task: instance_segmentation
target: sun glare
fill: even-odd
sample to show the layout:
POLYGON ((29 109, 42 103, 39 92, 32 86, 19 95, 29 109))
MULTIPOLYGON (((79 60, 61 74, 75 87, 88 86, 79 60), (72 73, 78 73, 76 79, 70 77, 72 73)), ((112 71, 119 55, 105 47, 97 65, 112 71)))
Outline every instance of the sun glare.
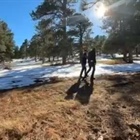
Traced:
POLYGON ((104 4, 100 4, 97 9, 97 16, 100 18, 102 18, 104 15, 107 9, 104 4))

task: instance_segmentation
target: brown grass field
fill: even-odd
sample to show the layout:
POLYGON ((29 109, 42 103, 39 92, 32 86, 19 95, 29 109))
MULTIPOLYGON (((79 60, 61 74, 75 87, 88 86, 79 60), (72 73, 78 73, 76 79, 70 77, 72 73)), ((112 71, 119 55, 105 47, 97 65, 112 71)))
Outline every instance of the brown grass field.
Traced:
POLYGON ((140 74, 132 74, 123 76, 121 75, 108 76, 104 76, 98 77, 95 81, 94 85, 90 85, 86 83, 79 84, 80 86, 76 83, 77 79, 56 79, 51 83, 43 84, 39 86, 35 86, 12 90, 10 91, 0 91, 0 140, 140 140, 140 74))
POLYGON ((111 59, 109 60, 103 60, 105 61, 101 60, 99 60, 96 62, 103 64, 111 65, 120 64, 126 64, 126 62, 125 62, 121 59, 111 59))

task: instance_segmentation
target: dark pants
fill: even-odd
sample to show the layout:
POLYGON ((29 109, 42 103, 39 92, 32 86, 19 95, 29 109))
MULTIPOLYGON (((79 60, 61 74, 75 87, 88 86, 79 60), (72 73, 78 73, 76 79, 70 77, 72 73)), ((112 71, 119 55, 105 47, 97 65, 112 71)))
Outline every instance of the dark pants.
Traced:
POLYGON ((86 74, 86 77, 91 70, 92 68, 92 72, 90 80, 93 81, 94 79, 95 68, 95 64, 89 64, 89 68, 86 74))
POLYGON ((83 72, 84 72, 84 78, 86 75, 86 64, 82 64, 82 68, 80 73, 80 77, 79 77, 81 80, 83 72))

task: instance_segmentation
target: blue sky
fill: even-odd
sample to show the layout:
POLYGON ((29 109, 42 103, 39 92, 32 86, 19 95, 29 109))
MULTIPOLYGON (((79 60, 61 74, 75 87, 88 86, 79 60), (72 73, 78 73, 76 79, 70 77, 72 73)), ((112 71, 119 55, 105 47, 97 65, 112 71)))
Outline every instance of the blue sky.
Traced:
MULTIPOLYGON (((34 35, 35 31, 35 23, 31 18, 29 14, 33 10, 44 0, 0 0, 0 19, 5 21, 8 25, 8 26, 12 31, 14 34, 14 38, 16 45, 20 46, 22 43, 26 38, 29 40, 31 39, 32 35, 34 35)), ((94 26, 93 31, 94 31, 94 35, 101 34, 103 34, 103 31, 98 27, 101 26, 101 22, 95 15, 94 13, 91 9, 83 13, 86 13, 90 19, 90 20, 94 22, 94 26)))

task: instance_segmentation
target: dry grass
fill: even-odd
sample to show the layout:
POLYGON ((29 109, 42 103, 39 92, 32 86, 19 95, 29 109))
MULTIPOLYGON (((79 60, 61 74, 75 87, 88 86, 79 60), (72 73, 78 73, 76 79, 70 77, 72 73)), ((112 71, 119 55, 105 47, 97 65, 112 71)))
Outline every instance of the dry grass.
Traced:
MULTIPOLYGON (((111 140, 122 139, 126 140, 130 137, 130 140, 139 140, 140 136, 140 93, 139 89, 140 83, 140 74, 135 75, 123 76, 106 76, 98 78, 95 83, 93 93, 89 98, 90 100, 88 104, 82 104, 81 100, 67 100, 65 99, 67 91, 76 81, 76 79, 66 79, 54 84, 44 85, 38 87, 22 89, 5 92, 1 94, 0 103, 0 139, 7 140, 7 139, 12 140, 72 140, 97 140, 102 137, 106 140, 111 140)), ((89 90, 85 87, 78 90, 87 95, 89 90)), ((83 97, 79 98, 83 100, 84 95, 83 97)))
POLYGON ((127 63, 122 60, 118 59, 113 59, 111 60, 100 60, 96 62, 98 63, 110 65, 121 64, 125 64, 127 63))

